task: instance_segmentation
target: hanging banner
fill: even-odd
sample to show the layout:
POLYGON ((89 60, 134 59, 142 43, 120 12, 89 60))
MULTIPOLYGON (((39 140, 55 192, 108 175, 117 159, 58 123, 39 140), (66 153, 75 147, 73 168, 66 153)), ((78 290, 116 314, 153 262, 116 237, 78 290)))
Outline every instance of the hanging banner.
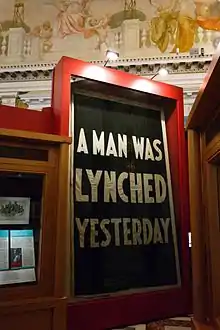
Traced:
POLYGON ((73 163, 74 183, 74 289, 75 295, 83 296, 115 293, 121 291, 155 290, 168 288, 180 285, 180 275, 174 213, 169 164, 169 154, 167 146, 165 122, 163 118, 163 112, 122 103, 74 93, 74 159, 73 163))

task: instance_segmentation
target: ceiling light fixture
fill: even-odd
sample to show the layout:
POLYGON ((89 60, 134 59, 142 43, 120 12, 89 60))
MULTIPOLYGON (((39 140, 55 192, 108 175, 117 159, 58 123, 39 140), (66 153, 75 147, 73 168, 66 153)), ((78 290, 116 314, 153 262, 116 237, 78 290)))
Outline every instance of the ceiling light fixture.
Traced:
POLYGON ((119 52, 118 52, 111 50, 107 50, 106 53, 106 60, 104 64, 104 67, 107 65, 109 61, 116 61, 119 57, 119 52))
POLYGON ((161 75, 159 76, 164 77, 168 75, 169 74, 167 69, 163 67, 159 69, 159 71, 152 76, 151 79, 152 81, 156 76, 161 75))

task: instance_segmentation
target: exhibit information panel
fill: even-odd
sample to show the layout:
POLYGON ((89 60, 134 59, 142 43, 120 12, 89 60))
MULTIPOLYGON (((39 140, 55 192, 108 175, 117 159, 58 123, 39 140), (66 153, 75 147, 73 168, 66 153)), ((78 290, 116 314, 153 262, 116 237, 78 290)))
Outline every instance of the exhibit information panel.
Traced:
POLYGON ((36 269, 39 257, 38 254, 40 241, 41 219, 41 204, 43 189, 43 175, 22 172, 0 171, 0 286, 15 285, 27 283, 36 283, 37 279, 36 274, 36 269))
POLYGON ((120 291, 157 290, 162 290, 180 286, 181 282, 180 273, 171 180, 169 164, 169 152, 167 144, 165 123, 163 111, 123 103, 74 93, 74 153, 73 162, 74 184, 74 290, 76 296, 88 296, 115 293, 120 291))

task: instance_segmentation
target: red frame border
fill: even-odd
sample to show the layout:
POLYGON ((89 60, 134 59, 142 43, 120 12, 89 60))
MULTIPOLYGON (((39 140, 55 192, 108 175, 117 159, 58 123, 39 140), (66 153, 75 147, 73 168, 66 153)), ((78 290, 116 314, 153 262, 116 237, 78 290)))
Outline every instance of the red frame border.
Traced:
POLYGON ((70 79, 72 75, 126 88, 144 92, 176 100, 176 107, 166 122, 173 190, 176 217, 179 221, 179 228, 181 235, 181 254, 182 284, 181 288, 147 293, 141 293, 82 301, 76 300, 71 301, 68 308, 68 328, 79 330, 99 330, 110 329, 124 325, 141 323, 160 318, 186 314, 191 312, 191 288, 189 254, 188 242, 189 218, 188 177, 184 128, 183 93, 181 88, 165 84, 134 75, 84 62, 79 60, 63 57, 57 65, 54 71, 52 98, 52 107, 37 111, 5 106, 0 106, 0 128, 32 131, 42 133, 56 134, 69 137, 70 105, 70 79))
POLYGON ((54 70, 52 107, 55 117, 55 130, 65 136, 69 130, 69 117, 71 97, 70 80, 72 75, 134 90, 148 93, 172 99, 176 101, 176 107, 166 122, 167 133, 167 137, 169 148, 170 161, 176 218, 180 219, 181 243, 181 254, 182 284, 181 288, 167 290, 147 293, 130 294, 105 298, 100 298, 81 301, 75 299, 70 303, 68 311, 68 328, 80 330, 102 330, 132 324, 137 324, 141 322, 178 315, 183 315, 189 313, 191 309, 190 284, 189 250, 188 243, 189 221, 188 183, 186 151, 184 128, 183 91, 181 88, 158 82, 134 75, 112 69, 106 68, 67 57, 63 57, 54 70))
MULTIPOLYGON (((45 108, 41 111, 29 110, 11 106, 0 105, 0 128, 7 129, 26 131, 30 131, 38 133, 49 134, 55 134, 54 119, 53 112, 51 108, 45 108)), ((58 134, 60 133, 56 131, 58 134)))

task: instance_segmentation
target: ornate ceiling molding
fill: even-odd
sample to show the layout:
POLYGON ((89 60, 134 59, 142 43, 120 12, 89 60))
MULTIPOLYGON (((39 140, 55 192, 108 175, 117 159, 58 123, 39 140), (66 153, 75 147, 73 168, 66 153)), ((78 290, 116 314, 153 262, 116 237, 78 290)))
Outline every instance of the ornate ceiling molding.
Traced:
MULTIPOLYGON (((35 109, 37 110, 50 106, 51 102, 52 80, 37 80, 31 81, 18 81, 4 82, 0 83, 0 97, 3 104, 10 105, 14 105, 16 97, 18 92, 20 92, 20 97, 22 101, 28 104, 30 109, 35 109)), ((175 85, 182 87, 184 92, 184 110, 185 116, 187 116, 193 104, 199 89, 204 77, 204 74, 179 74, 175 75, 168 75, 166 82, 175 85)), ((155 78, 159 80, 159 76, 155 78)))
MULTIPOLYGON (((183 74, 194 73, 205 73, 212 59, 212 55, 203 55, 191 56, 181 55, 179 56, 144 58, 134 58, 120 59, 115 62, 110 62, 108 67, 143 76, 147 76, 154 75, 158 71, 161 66, 166 66, 170 74, 178 74, 185 73, 183 74)), ((25 81, 33 81, 52 80, 52 72, 57 62, 51 62, 49 63, 22 63, 14 65, 0 65, 0 82, 25 81)), ((90 61, 93 63, 103 65, 105 61, 90 61)))
MULTIPOLYGON (((150 77, 156 73, 161 66, 165 66, 169 72, 169 76, 162 78, 159 76, 155 77, 155 80, 162 80, 167 83, 182 87, 184 91, 184 110, 186 117, 191 108, 212 58, 211 54, 203 56, 179 56, 167 57, 119 59, 118 61, 109 63, 108 66, 120 70, 138 75, 150 77)), ((21 92, 21 99, 28 104, 31 109, 38 109, 50 105, 51 100, 52 76, 53 69, 57 62, 51 62, 49 63, 30 63, 14 65, 0 65, 0 97, 5 104, 13 104, 17 92, 21 92)), ((104 61, 90 61, 99 65, 104 65, 104 61)))
POLYGON ((0 82, 10 82, 29 81, 34 81, 51 80, 52 78, 52 73, 53 69, 46 69, 44 70, 37 67, 36 68, 35 70, 31 69, 33 70, 26 69, 28 70, 21 70, 7 71, 7 70, 0 72, 0 82))

